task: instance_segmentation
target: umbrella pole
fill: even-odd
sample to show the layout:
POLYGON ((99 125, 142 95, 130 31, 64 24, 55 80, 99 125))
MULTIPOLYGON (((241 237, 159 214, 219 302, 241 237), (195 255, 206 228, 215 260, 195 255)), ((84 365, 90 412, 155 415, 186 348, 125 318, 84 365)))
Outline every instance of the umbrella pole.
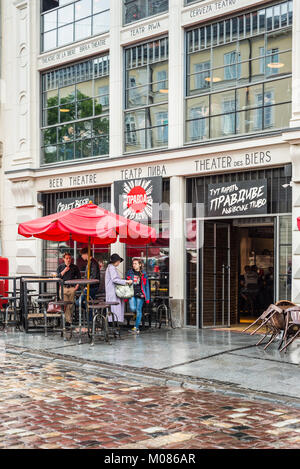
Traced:
MULTIPOLYGON (((90 279, 90 275, 91 261, 91 239, 89 236, 88 247, 88 267, 87 278, 90 279)), ((90 287, 90 285, 88 285, 87 288, 87 300, 89 299, 90 287)))

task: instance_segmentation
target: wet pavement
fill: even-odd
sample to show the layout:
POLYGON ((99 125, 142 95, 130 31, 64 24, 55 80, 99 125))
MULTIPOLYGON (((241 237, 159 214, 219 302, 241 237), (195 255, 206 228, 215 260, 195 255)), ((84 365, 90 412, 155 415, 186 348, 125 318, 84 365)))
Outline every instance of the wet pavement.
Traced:
POLYGON ((113 371, 103 365, 91 365, 69 360, 63 360, 51 355, 43 357, 16 349, 10 354, 3 345, 0 355, 0 448, 13 449, 29 448, 34 449, 82 448, 131 449, 140 448, 159 449, 244 448, 288 448, 295 449, 300 447, 300 410, 286 405, 252 399, 232 397, 220 392, 216 393, 173 386, 161 386, 148 382, 138 382, 127 377, 117 377, 113 371))
POLYGON ((128 368, 134 373, 145 369, 157 372, 165 372, 184 382, 190 378, 226 383, 232 386, 257 392, 276 394, 296 399, 300 398, 300 375, 299 371, 300 357, 300 340, 294 342, 286 354, 278 352, 278 341, 276 341, 265 351, 262 346, 255 346, 260 337, 228 330, 196 330, 192 329, 158 330, 154 328, 141 333, 138 337, 130 334, 126 330, 122 332, 122 340, 113 340, 110 345, 99 340, 93 348, 88 341, 80 345, 75 337, 69 342, 64 342, 59 334, 49 334, 48 339, 40 332, 26 333, 0 332, 0 346, 8 350, 12 347, 21 347, 40 353, 53 353, 65 359, 79 359, 100 364, 106 363, 120 368, 128 368))

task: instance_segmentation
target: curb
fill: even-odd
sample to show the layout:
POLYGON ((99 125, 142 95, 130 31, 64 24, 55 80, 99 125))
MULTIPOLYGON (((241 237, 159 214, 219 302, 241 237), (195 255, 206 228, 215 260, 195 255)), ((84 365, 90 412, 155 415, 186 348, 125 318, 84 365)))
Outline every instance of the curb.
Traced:
POLYGON ((300 399, 297 397, 284 397, 280 395, 241 387, 237 384, 199 378, 191 376, 185 376, 163 371, 155 370, 149 368, 143 369, 126 366, 121 367, 104 362, 80 359, 75 356, 65 356, 57 353, 34 351, 34 350, 16 346, 8 346, 5 353, 31 358, 38 359, 46 363, 50 362, 59 365, 68 365, 69 367, 92 372, 107 379, 128 378, 140 383, 157 386, 173 387, 182 388, 191 391, 201 391, 225 395, 236 398, 247 400, 258 400, 300 409, 300 399))

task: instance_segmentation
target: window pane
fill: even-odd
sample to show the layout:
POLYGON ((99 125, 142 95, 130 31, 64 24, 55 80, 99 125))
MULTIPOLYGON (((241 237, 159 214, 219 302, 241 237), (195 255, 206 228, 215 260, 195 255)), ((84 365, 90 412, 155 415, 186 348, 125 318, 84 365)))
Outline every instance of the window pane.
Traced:
POLYGON ((92 123, 89 119, 88 121, 84 121, 76 123, 76 129, 75 138, 78 139, 90 138, 92 134, 92 123))
POLYGON ((77 105, 77 116, 79 119, 93 116, 94 112, 93 107, 93 99, 86 99, 88 100, 83 100, 78 102, 77 105))
POLYGON ((57 26, 57 11, 54 11, 47 14, 43 15, 43 32, 44 32, 55 29, 57 26))
POLYGON ((250 109, 246 111, 238 112, 237 117, 237 134, 245 134, 255 132, 262 130, 262 108, 258 109, 250 109))
POLYGON ((49 146, 44 148, 44 152, 43 159, 45 164, 47 164, 52 163, 57 161, 57 149, 55 145, 51 146, 49 146))
POLYGON ((43 145, 52 145, 57 143, 57 131, 56 127, 55 127, 43 131, 42 133, 43 145))
POLYGON ((74 159, 74 143, 66 143, 68 144, 59 145, 58 148, 58 157, 60 161, 66 161, 74 159))
POLYGON ((72 102, 75 100, 75 86, 71 86, 67 87, 61 88, 59 93, 60 97, 60 103, 63 104, 67 103, 72 102))
POLYGON ((77 100, 81 100, 89 97, 93 97, 93 82, 91 81, 86 81, 88 82, 84 82, 77 84, 76 89, 76 96, 77 100))
POLYGON ((209 98, 210 97, 206 96, 204 97, 200 97, 187 100, 187 104, 186 115, 187 119, 198 119, 209 116, 209 98))
POLYGON ((261 95, 263 89, 262 85, 254 85, 256 86, 251 86, 244 88, 238 89, 237 92, 237 109, 240 110, 244 110, 252 108, 257 106, 257 95, 261 95))
POLYGON ((74 20, 74 5, 70 5, 63 8, 60 8, 58 11, 58 27, 63 26, 67 24, 72 23, 74 20))
POLYGON ((78 2, 76 2, 75 7, 75 21, 86 17, 91 15, 91 0, 81 0, 78 2))
POLYGON ((229 92, 219 93, 211 95, 211 114, 214 115, 218 114, 229 113, 235 111, 235 91, 231 91, 229 92))
POLYGON ((110 0, 93 0, 93 14, 101 12, 110 8, 110 0))
POLYGON ((44 111, 43 114, 43 126, 48 126, 57 124, 59 121, 59 109, 57 106, 56 108, 52 108, 44 111))
POLYGON ((75 23, 75 40, 77 41, 85 38, 91 36, 91 17, 89 17, 75 23))
POLYGON ((43 35, 43 50, 46 51, 53 49, 57 46, 56 45, 57 31, 55 30, 48 32, 43 35))
POLYGON ((93 17, 93 35, 105 33, 105 32, 109 31, 110 25, 110 12, 106 11, 93 17))
POLYGON ((65 143, 73 141, 75 137, 75 130, 74 125, 66 125, 58 128, 58 134, 59 142, 61 143, 65 143))
POLYGON ((73 42, 73 24, 69 24, 71 25, 65 26, 63 27, 58 29, 58 47, 63 46, 61 45, 69 44, 73 42))
POLYGON ((93 154, 94 156, 103 155, 107 155, 109 152, 109 138, 106 136, 99 138, 94 138, 93 141, 93 154))
MULTIPOLYGON (((146 130, 138 130, 140 131, 136 131, 126 132, 125 137, 125 151, 135 151, 147 149, 146 148, 151 145, 148 145, 147 134, 146 130)), ((151 141, 149 141, 149 144, 151 144, 151 141)))

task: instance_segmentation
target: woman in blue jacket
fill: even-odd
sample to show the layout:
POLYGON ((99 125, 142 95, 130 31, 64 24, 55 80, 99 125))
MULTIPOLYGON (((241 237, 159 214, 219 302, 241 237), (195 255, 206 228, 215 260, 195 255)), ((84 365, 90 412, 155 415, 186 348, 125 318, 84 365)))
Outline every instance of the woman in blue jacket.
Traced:
POLYGON ((128 271, 127 276, 127 280, 132 280, 134 288, 134 295, 129 301, 129 306, 132 313, 136 313, 136 322, 134 327, 131 332, 139 334, 139 328, 141 321, 142 317, 142 313, 144 302, 149 303, 150 301, 150 290, 148 277, 146 273, 142 268, 142 262, 138 259, 133 259, 132 264, 132 268, 128 271))

